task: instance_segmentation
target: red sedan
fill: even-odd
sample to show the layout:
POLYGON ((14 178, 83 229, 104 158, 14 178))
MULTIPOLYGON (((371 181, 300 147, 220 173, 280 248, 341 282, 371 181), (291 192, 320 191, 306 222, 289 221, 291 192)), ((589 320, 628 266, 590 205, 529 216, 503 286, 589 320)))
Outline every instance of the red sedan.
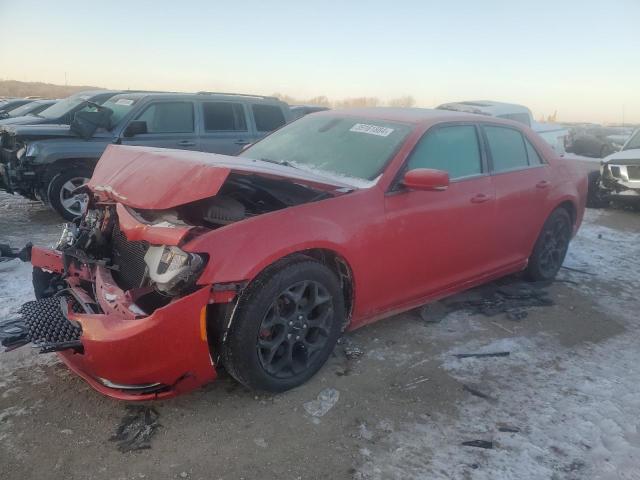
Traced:
POLYGON ((321 112, 297 120, 245 150, 239 157, 139 147, 110 146, 102 157, 86 190, 89 199, 87 212, 67 227, 57 249, 31 249, 37 302, 26 303, 21 312, 27 333, 24 338, 45 351, 59 351, 67 365, 103 394, 130 401, 162 398, 188 391, 216 378, 216 366, 224 366, 239 382, 256 389, 280 392, 302 384, 323 366, 342 332, 521 270, 532 280, 550 280, 556 275, 583 216, 587 184, 532 131, 519 123, 462 113, 416 109, 367 109, 321 112))

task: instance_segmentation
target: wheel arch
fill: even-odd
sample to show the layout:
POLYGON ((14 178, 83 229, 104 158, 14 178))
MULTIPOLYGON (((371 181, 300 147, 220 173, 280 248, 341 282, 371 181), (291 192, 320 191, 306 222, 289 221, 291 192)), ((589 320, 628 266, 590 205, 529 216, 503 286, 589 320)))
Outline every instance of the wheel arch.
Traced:
POLYGON ((343 330, 347 327, 351 319, 354 304, 355 288, 353 271, 349 263, 345 257, 335 250, 324 247, 317 247, 298 250, 279 257, 265 266, 251 279, 249 283, 253 282, 265 272, 270 269, 275 268, 280 268, 306 258, 310 258, 325 266, 335 274, 339 282, 340 288, 343 294, 343 298, 345 307, 345 321, 343 326, 343 330))
POLYGON ((573 201, 569 199, 566 199, 559 203, 550 213, 550 214, 558 208, 562 208, 566 210, 569 215, 571 219, 572 225, 574 229, 577 221, 577 207, 573 201))

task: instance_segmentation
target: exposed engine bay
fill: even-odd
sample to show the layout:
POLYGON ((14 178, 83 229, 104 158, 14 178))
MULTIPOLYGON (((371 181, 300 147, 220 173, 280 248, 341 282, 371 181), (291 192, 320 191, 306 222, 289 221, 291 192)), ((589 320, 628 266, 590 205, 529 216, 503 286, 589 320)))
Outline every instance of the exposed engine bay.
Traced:
POLYGON ((231 174, 217 195, 168 210, 135 210, 141 220, 154 224, 165 221, 171 224, 177 224, 185 226, 202 226, 210 228, 215 228, 256 216, 285 208, 331 197, 329 193, 291 182, 254 175, 231 174))

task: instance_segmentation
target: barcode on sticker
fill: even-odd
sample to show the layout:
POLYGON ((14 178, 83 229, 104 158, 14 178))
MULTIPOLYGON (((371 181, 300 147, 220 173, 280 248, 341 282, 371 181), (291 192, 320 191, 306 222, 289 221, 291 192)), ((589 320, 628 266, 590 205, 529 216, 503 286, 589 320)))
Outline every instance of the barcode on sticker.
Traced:
POLYGON ((385 137, 389 136, 395 129, 373 125, 368 124, 364 124, 358 123, 353 126, 349 131, 363 133, 385 137))

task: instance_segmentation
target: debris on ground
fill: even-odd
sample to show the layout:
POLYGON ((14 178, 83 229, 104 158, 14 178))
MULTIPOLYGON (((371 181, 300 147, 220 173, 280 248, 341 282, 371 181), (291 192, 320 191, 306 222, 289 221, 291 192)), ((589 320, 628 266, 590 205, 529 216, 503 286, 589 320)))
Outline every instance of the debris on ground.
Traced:
POLYGON ((456 357, 461 359, 464 358, 469 358, 476 357, 474 358, 495 357, 505 357, 510 355, 510 352, 506 351, 502 351, 500 352, 475 353, 466 353, 452 354, 456 357))
POLYGON ((357 345, 348 337, 344 336, 338 340, 338 344, 343 346, 343 350, 345 357, 349 360, 355 360, 359 358, 364 354, 364 350, 363 350, 357 345))
POLYGON ((462 442, 462 445, 465 446, 480 448, 487 449, 493 449, 493 445, 494 446, 492 441, 480 440, 471 440, 473 441, 468 441, 462 442))
POLYGON ((414 379, 410 382, 401 387, 405 391, 414 389, 420 384, 425 382, 429 380, 429 378, 422 376, 421 376, 414 379))
POLYGON ((567 266, 568 265, 564 265, 560 268, 565 269, 574 272, 590 275, 596 275, 595 273, 573 267, 567 266))
POLYGON ((500 425, 498 426, 498 430, 499 432, 508 433, 517 433, 521 432, 519 428, 508 425, 500 425))
POLYGON ((474 387, 466 384, 463 384, 463 389, 469 393, 475 396, 483 399, 488 400, 494 401, 495 399, 489 395, 474 387))
POLYGON ((123 453, 151 448, 151 439, 160 425, 158 422, 159 414, 154 408, 138 405, 127 405, 126 408, 128 412, 119 425, 116 432, 110 439, 110 441, 117 442, 119 450, 123 453))
POLYGON ((323 417, 329 410, 335 406, 339 399, 339 391, 332 388, 326 388, 320 392, 315 400, 307 402, 303 405, 306 412, 313 417, 323 417))
POLYGON ((551 306, 554 302, 549 296, 548 289, 550 282, 527 282, 519 280, 515 281, 510 279, 508 283, 496 282, 474 289, 462 295, 468 298, 464 300, 442 301, 448 309, 449 313, 458 310, 466 310, 472 313, 492 317, 504 313, 510 320, 521 320, 528 315, 527 309, 533 307, 551 306))

